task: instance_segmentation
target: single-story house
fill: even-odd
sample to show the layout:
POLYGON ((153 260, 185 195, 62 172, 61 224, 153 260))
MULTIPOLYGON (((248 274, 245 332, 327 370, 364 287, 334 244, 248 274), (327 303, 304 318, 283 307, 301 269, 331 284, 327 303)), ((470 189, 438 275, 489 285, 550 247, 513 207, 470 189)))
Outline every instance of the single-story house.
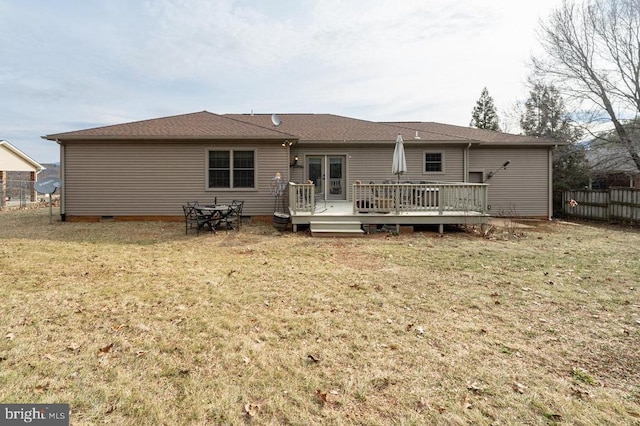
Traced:
POLYGON ((608 140, 605 135, 605 138, 591 140, 584 143, 586 150, 586 156, 591 168, 592 175, 590 185, 590 189, 605 189, 613 187, 640 188, 640 171, 633 160, 626 148, 620 144, 608 140))
MULTIPOLYGON (((206 201, 240 199, 245 201, 244 214, 248 216, 272 215, 274 208, 273 183, 276 173, 296 191, 287 193, 290 212, 298 213, 304 185, 312 184, 314 191, 313 203, 352 203, 354 212, 360 208, 360 186, 397 183, 398 177, 392 174, 392 159, 397 135, 403 136, 408 171, 399 178, 402 184, 422 185, 422 193, 439 191, 441 201, 445 200, 442 183, 458 183, 486 188, 480 201, 483 218, 489 215, 548 218, 552 215, 552 152, 555 142, 537 138, 428 122, 375 122, 328 114, 216 114, 205 111, 194 113, 42 136, 60 145, 62 189, 61 212, 62 220, 98 220, 105 217, 127 219, 164 219, 182 217, 181 205, 190 200, 206 201)), ((435 208, 443 202, 435 201, 423 208, 435 208)))
POLYGON ((33 184, 37 179, 37 175, 46 168, 34 160, 5 140, 0 140, 0 207, 4 207, 8 198, 8 190, 10 186, 10 181, 21 188, 16 190, 20 193, 20 189, 25 190, 32 202, 36 200, 36 194, 33 188, 33 184), (29 181, 19 182, 10 178, 9 172, 29 172, 29 181), (26 188, 22 187, 27 184, 26 188))

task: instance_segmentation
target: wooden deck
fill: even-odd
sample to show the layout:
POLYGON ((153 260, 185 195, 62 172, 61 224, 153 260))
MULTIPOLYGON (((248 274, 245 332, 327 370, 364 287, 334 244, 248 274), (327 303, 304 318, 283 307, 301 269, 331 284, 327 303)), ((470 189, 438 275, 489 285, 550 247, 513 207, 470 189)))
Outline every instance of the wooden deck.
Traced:
POLYGON ((354 185, 351 194, 356 201, 331 201, 315 200, 314 185, 290 184, 289 195, 289 208, 294 232, 302 225, 318 226, 329 232, 332 228, 337 232, 342 228, 360 229, 363 225, 395 225, 398 230, 400 225, 438 225, 441 233, 444 225, 451 224, 487 226, 489 218, 486 208, 487 185, 473 184, 430 183, 432 184, 368 185, 354 185))

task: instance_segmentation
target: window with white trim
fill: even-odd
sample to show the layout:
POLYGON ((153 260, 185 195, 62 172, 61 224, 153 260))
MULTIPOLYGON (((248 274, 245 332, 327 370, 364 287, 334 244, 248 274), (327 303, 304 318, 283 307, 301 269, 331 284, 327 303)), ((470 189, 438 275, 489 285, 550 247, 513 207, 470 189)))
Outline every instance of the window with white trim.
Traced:
POLYGON ((444 151, 426 151, 423 158, 424 160, 423 165, 424 163, 423 173, 444 173, 444 151))
POLYGON ((255 188, 255 160, 256 156, 254 150, 208 150, 208 188, 255 188))

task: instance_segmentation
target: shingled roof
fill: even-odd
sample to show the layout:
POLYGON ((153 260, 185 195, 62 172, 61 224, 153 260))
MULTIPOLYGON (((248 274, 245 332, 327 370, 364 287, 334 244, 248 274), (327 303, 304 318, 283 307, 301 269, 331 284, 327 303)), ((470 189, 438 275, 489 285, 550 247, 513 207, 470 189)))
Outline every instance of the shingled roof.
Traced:
POLYGON ((395 141, 398 134, 402 135, 406 143, 431 142, 493 144, 500 145, 556 145, 553 141, 486 130, 428 122, 375 122, 328 114, 279 114, 280 124, 275 127, 271 121, 271 114, 228 114, 220 115, 205 111, 195 113, 172 116, 121 124, 47 135, 42 137, 49 140, 189 140, 197 139, 208 140, 224 139, 229 140, 287 140, 306 142, 338 143, 343 142, 384 142, 395 141))
POLYGON ((224 139, 295 139, 294 135, 287 134, 269 127, 263 127, 234 119, 230 117, 204 111, 195 113, 165 117, 128 123, 48 135, 42 137, 49 140, 120 140, 143 139, 224 139))
MULTIPOLYGON (((300 141, 307 142, 355 142, 359 141, 368 142, 384 142, 395 141, 398 134, 402 134, 403 138, 408 140, 413 139, 414 133, 409 129, 385 123, 380 123, 329 114, 278 114, 280 125, 276 128, 285 133, 297 135, 300 141)), ((271 114, 228 114, 224 116, 260 126, 271 126, 271 114)), ((460 141, 460 137, 425 132, 423 140, 434 141, 444 141, 451 142, 460 141)))
POLYGON ((555 141, 530 136, 518 135, 489 130, 451 125, 432 122, 386 122, 385 124, 396 126, 417 131, 421 137, 423 133, 434 134, 441 134, 471 142, 478 142, 484 144, 494 144, 498 145, 505 144, 512 144, 516 143, 524 145, 555 145, 562 144, 555 141))

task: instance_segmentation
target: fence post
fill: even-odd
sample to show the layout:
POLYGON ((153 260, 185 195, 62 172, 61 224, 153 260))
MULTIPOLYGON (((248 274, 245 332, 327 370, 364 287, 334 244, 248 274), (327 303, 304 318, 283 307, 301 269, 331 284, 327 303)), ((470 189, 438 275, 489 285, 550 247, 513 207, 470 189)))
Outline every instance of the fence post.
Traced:
POLYGON ((0 208, 4 208, 6 204, 6 172, 4 171, 0 171, 0 208))
POLYGON ((32 171, 31 173, 30 171, 30 183, 29 187, 30 193, 30 201, 33 202, 37 201, 36 196, 37 198, 35 187, 36 177, 36 173, 32 171))

